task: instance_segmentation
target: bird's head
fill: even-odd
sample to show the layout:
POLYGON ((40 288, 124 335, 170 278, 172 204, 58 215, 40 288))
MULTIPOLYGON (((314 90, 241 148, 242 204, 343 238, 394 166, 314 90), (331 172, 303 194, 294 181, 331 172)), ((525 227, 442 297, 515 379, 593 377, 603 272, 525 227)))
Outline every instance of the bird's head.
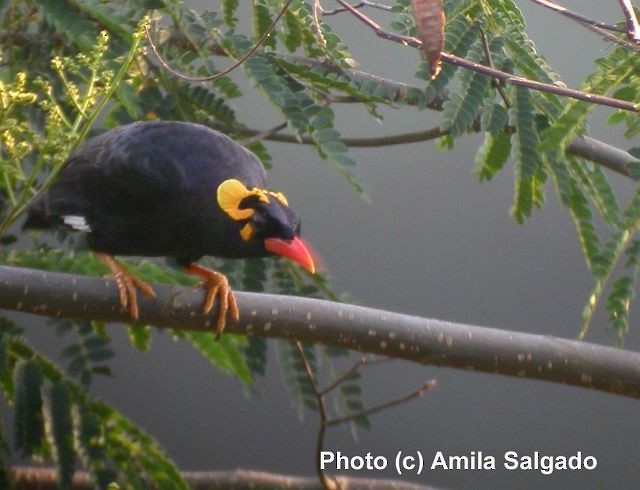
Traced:
POLYGON ((315 265, 309 248, 300 237, 300 219, 289 207, 286 199, 282 193, 256 188, 248 188, 237 179, 227 179, 219 185, 217 191, 217 203, 222 211, 235 222, 240 243, 248 249, 256 250, 264 255, 275 255, 287 258, 297 263, 310 273, 315 273, 315 265))

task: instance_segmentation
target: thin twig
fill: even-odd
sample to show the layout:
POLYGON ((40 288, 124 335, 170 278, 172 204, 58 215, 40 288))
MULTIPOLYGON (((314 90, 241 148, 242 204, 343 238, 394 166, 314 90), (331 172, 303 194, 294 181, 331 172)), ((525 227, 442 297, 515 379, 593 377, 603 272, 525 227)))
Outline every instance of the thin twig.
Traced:
POLYGON ((244 146, 248 146, 255 142, 265 139, 268 139, 280 131, 287 127, 287 121, 279 124, 268 130, 262 131, 255 134, 243 140, 238 142, 244 146))
MULTIPOLYGON (((636 180, 640 179, 640 161, 629 153, 616 147, 588 137, 576 136, 568 145, 566 149, 567 154, 581 157, 598 164, 626 177, 636 180)), ((448 131, 443 131, 436 127, 423 131, 411 133, 365 138, 340 138, 341 142, 350 147, 380 147, 429 141, 448 134, 448 131)), ((272 133, 263 139, 279 142, 311 145, 316 144, 310 137, 286 134, 272 133)), ((236 133, 250 136, 264 132, 248 128, 232 128, 236 133)))
POLYGON ((326 52, 327 47, 327 43, 322 31, 320 24, 319 17, 323 10, 319 0, 313 0, 312 15, 313 22, 313 26, 318 43, 326 52))
MULTIPOLYGON (((375 2, 367 0, 363 0, 351 6, 356 9, 365 7, 369 7, 381 10, 392 11, 393 7, 375 2)), ((332 10, 324 11, 322 15, 327 16, 335 15, 349 10, 345 8, 337 8, 332 10)))
POLYGON ((325 434, 328 427, 351 421, 401 404, 421 396, 430 389, 434 388, 438 383, 434 380, 427 381, 406 396, 342 417, 332 419, 328 418, 324 396, 345 381, 351 375, 368 361, 364 355, 345 373, 324 389, 320 389, 314 376, 312 367, 306 355, 301 341, 295 341, 295 345, 302 360, 305 372, 311 388, 316 398, 320 419, 320 424, 317 436, 315 456, 316 472, 323 486, 327 490, 337 488, 337 483, 334 477, 326 474, 321 466, 321 455, 323 451, 325 434))
MULTIPOLYGON (((384 136, 364 138, 341 138, 340 141, 346 145, 352 147, 374 147, 398 145, 432 140, 448 134, 448 131, 442 130, 438 127, 434 127, 423 131, 384 136)), ((308 136, 302 135, 280 134, 271 130, 263 131, 247 128, 233 128, 233 131, 243 135, 252 136, 264 133, 270 133, 261 138, 267 140, 288 143, 293 143, 309 145, 316 144, 314 140, 308 136)))
POLYGON ((145 32, 147 40, 154 54, 165 70, 175 77, 190 82, 202 82, 213 81, 227 75, 237 68, 250 58, 262 46, 290 5, 293 0, 288 0, 285 4, 271 24, 258 40, 238 61, 223 71, 213 75, 204 77, 194 77, 180 72, 174 69, 162 58, 150 36, 148 26, 145 26, 145 32))
POLYGON ((640 52, 640 46, 629 42, 613 34, 613 32, 620 33, 625 33, 625 29, 620 28, 617 26, 598 21, 593 20, 575 12, 571 11, 564 7, 554 2, 547 0, 532 0, 533 2, 550 9, 575 21, 609 41, 613 42, 633 51, 640 52))
POLYGON ((570 10, 556 3, 549 0, 530 0, 535 3, 552 10, 584 25, 589 25, 610 31, 624 33, 625 31, 617 26, 594 20, 570 10))
POLYGON ((636 44, 640 44, 640 26, 633 6, 630 0, 619 0, 620 5, 625 17, 627 26, 626 32, 628 37, 632 42, 636 44))
POLYGON ((323 394, 320 391, 315 380, 312 369, 304 352, 301 341, 296 341, 295 344, 303 362, 306 374, 311 387, 316 397, 320 418, 320 425, 318 431, 316 445, 315 460, 316 472, 325 490, 334 489, 336 484, 331 479, 324 471, 321 466, 321 456, 324 445, 324 438, 327 427, 327 413, 323 394))
POLYGON ((362 355, 351 367, 340 376, 338 377, 331 383, 319 392, 320 395, 324 395, 335 389, 337 387, 352 375, 363 365, 368 361, 365 355, 362 355))
POLYGON ((415 398, 423 396, 428 391, 436 387, 438 382, 434 379, 432 379, 424 383, 415 390, 404 396, 358 412, 351 414, 347 416, 328 420, 326 422, 327 426, 332 426, 352 421, 361 417, 364 417, 389 408, 409 401, 415 398))
POLYGON ((637 53, 640 53, 640 45, 635 44, 630 42, 625 39, 619 37, 613 33, 599 27, 587 24, 581 24, 586 28, 594 32, 602 37, 602 38, 624 47, 624 48, 637 53))
POLYGON ((369 366, 382 363, 391 361, 393 359, 386 357, 368 358, 363 354, 350 368, 337 378, 330 384, 320 391, 320 394, 324 395, 328 393, 336 388, 342 383, 347 380, 350 376, 364 366, 369 366))
MULTIPOLYGON (((596 104, 603 105, 634 112, 640 112, 640 105, 630 102, 601 95, 593 94, 570 88, 544 83, 513 75, 502 71, 496 70, 481 64, 470 61, 448 53, 442 52, 441 59, 446 62, 503 80, 507 83, 518 86, 523 86, 535 90, 552 93, 596 104)), ((421 50, 422 45, 421 41, 413 37, 399 35, 388 32, 382 29, 379 24, 361 12, 353 8, 344 0, 336 0, 348 10, 357 18, 374 31, 376 35, 382 38, 421 50)))
MULTIPOLYGON (((480 23, 478 21, 476 24, 479 30, 480 35, 483 48, 485 55, 485 60, 486 64, 492 68, 494 68, 493 62, 489 45, 485 34, 480 23)), ((511 104, 507 95, 500 81, 500 80, 494 78, 492 81, 494 86, 498 92, 504 103, 507 108, 511 108, 511 104)))

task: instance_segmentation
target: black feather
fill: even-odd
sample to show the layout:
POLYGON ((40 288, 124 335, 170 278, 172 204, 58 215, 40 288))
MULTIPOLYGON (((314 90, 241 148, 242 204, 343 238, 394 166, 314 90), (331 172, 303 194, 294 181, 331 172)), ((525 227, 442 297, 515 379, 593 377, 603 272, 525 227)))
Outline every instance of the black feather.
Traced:
MULTIPOLYGON (((233 177, 249 187, 266 188, 265 171, 255 155, 225 135, 201 125, 179 122, 141 122, 115 128, 89 141, 66 161, 55 182, 29 206, 25 227, 42 228, 63 225, 66 217, 82 217, 88 226, 87 241, 92 250, 117 255, 163 256, 193 260, 205 255, 233 257, 267 256, 260 240, 241 240, 238 231, 241 224, 230 219, 217 205, 216 190, 220 183, 233 177)), ((289 239, 299 221, 291 209, 272 209, 278 221, 278 234, 289 239)))

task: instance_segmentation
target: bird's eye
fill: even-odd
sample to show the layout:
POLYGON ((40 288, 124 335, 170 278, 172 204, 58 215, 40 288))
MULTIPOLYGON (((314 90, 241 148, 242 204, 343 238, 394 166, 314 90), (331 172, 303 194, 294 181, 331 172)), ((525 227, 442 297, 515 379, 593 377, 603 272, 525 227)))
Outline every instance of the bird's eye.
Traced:
POLYGON ((257 208, 254 213, 251 220, 253 225, 253 227, 256 233, 259 233, 265 230, 267 221, 266 214, 265 210, 261 208, 257 208))

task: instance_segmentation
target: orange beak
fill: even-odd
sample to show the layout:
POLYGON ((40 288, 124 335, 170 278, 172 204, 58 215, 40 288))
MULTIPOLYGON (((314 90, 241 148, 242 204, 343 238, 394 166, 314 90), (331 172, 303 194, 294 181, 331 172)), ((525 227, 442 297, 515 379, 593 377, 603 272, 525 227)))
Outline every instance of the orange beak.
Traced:
POLYGON ((300 237, 295 237, 290 241, 276 238, 267 238, 264 242, 265 249, 272 254, 287 258, 297 263, 309 273, 314 274, 316 270, 312 256, 308 248, 300 237))

